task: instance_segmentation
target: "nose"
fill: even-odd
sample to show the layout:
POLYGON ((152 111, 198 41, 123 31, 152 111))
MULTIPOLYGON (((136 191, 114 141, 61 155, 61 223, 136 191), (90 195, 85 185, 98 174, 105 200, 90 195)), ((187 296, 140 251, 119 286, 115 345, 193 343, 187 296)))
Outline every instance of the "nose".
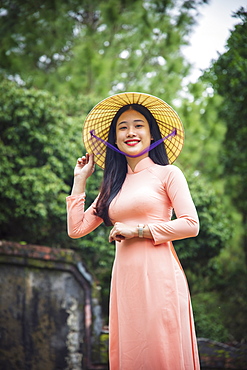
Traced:
POLYGON ((136 136, 136 135, 135 131, 133 127, 131 127, 128 129, 127 136, 128 137, 132 137, 136 136))

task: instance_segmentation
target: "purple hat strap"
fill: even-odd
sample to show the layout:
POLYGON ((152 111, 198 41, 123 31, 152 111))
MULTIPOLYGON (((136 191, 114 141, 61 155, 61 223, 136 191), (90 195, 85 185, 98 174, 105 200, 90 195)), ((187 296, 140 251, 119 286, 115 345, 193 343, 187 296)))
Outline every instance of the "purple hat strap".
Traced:
MULTIPOLYGON (((141 156, 146 153, 153 149, 160 144, 170 137, 174 137, 177 133, 177 131, 175 127, 172 132, 166 136, 154 142, 149 146, 137 155, 133 155, 127 154, 122 151, 121 151, 116 147, 108 142, 99 137, 95 135, 95 130, 90 130, 91 138, 97 139, 96 140, 101 142, 111 149, 119 153, 129 157, 134 158, 141 156)), ((95 143, 93 143, 95 149, 97 150, 98 145, 95 143)), ((101 152, 97 153, 100 154, 100 153, 101 152)))

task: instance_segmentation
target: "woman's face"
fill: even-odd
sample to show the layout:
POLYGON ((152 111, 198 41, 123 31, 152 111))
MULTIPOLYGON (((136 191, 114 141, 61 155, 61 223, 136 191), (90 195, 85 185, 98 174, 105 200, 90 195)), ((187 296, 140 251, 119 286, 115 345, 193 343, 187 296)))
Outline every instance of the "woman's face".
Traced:
MULTIPOLYGON (((151 142, 151 138, 150 129, 148 122, 144 116, 140 113, 132 109, 131 109, 124 112, 118 119, 116 125, 116 142, 118 149, 129 155, 137 155, 149 146, 151 142)), ((149 153, 145 153, 142 157, 147 157, 149 153)))

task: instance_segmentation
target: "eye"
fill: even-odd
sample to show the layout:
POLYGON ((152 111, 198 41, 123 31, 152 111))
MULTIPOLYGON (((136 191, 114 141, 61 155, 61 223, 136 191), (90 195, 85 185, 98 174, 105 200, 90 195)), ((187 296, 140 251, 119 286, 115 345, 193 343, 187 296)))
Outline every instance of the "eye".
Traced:
POLYGON ((119 130, 123 131, 121 130, 124 130, 128 128, 125 126, 120 126, 119 129, 119 130))

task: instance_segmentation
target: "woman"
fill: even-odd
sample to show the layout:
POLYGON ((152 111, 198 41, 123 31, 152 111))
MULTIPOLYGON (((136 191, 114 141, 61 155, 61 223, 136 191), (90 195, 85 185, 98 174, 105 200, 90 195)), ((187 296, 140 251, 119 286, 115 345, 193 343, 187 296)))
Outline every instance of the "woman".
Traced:
POLYGON ((175 111, 163 101, 153 96, 140 93, 122 93, 108 98, 96 105, 89 114, 84 124, 84 142, 87 150, 91 153, 78 159, 74 174, 74 183, 71 196, 67 197, 68 221, 68 232, 70 237, 79 238, 90 232, 104 221, 106 225, 112 226, 109 236, 109 242, 116 241, 116 254, 112 272, 109 327, 110 331, 110 345, 109 354, 111 370, 196 370, 200 368, 189 292, 185 276, 171 242, 175 240, 198 235, 199 225, 198 216, 185 179, 181 171, 175 166, 170 164, 176 159, 182 149, 184 133, 181 122, 175 111), (104 168, 104 177, 99 196, 88 209, 84 211, 86 180, 94 171, 94 162, 104 168), (176 215, 176 219, 171 220, 173 209, 176 215))

